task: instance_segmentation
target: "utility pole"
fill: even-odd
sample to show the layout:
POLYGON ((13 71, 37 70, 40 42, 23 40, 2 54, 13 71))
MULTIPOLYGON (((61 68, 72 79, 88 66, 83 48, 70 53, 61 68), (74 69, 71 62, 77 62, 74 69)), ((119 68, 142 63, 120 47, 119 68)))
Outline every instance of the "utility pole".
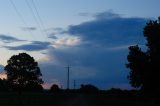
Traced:
POLYGON ((67 68, 67 89, 69 89, 70 81, 70 68, 72 68, 68 65, 68 66, 64 68, 67 68))
POLYGON ((74 89, 76 89, 76 80, 74 80, 74 89))

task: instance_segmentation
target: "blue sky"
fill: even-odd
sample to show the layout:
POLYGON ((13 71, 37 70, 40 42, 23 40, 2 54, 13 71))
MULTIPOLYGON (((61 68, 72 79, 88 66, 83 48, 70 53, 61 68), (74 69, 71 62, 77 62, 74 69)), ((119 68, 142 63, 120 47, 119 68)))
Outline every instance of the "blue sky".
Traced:
POLYGON ((26 52, 35 58, 39 63, 44 79, 46 83, 45 86, 49 86, 54 83, 61 85, 65 88, 66 86, 66 70, 64 67, 68 65, 68 64, 72 66, 71 71, 71 84, 75 79, 77 83, 78 88, 82 83, 86 84, 90 83, 95 85, 102 89, 107 89, 112 87, 131 88, 128 83, 127 77, 128 71, 125 67, 128 50, 127 47, 131 45, 138 44, 142 46, 146 43, 142 32, 146 22, 150 19, 156 19, 159 15, 160 6, 159 8, 160 0, 133 0, 135 1, 127 0, 71 0, 0 0, 0 15, 1 13, 0 22, 0 64, 5 65, 7 64, 7 60, 13 55, 22 52, 26 52))

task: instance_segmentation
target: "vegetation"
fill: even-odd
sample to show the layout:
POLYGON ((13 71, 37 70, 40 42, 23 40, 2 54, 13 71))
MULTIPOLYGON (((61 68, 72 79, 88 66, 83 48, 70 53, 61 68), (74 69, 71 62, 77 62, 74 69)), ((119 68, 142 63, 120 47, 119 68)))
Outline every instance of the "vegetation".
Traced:
POLYGON ((25 53, 20 53, 19 55, 15 55, 10 58, 7 62, 8 63, 5 67, 4 70, 6 71, 7 77, 7 83, 10 89, 13 90, 38 90, 42 89, 41 85, 39 85, 43 83, 41 76, 42 76, 42 75, 40 71, 40 67, 39 69, 38 64, 39 63, 35 62, 34 58, 29 55, 25 53))
POLYGON ((7 84, 5 79, 0 79, 0 91, 6 91, 8 89, 7 84))
POLYGON ((99 89, 93 85, 87 84, 89 85, 83 85, 82 83, 80 90, 81 92, 86 93, 95 93, 99 91, 99 89))
POLYGON ((126 65, 130 70, 129 77, 130 83, 133 87, 142 89, 141 91, 137 90, 124 90, 113 88, 107 91, 103 91, 99 89, 93 85, 88 84, 87 86, 82 84, 80 89, 72 90, 64 90, 59 88, 58 85, 53 84, 49 90, 45 91, 41 85, 43 83, 42 79, 42 75, 38 66, 38 64, 34 59, 34 58, 29 55, 25 53, 21 53, 13 56, 8 60, 7 64, 4 69, 7 75, 7 79, 0 79, 0 105, 3 106, 44 106, 44 105, 48 106, 52 105, 59 106, 64 106, 68 105, 75 106, 73 105, 84 106, 109 106, 107 105, 115 106, 119 105, 128 106, 128 105, 135 106, 160 106, 160 100, 159 96, 160 92, 159 77, 160 71, 159 73, 160 67, 160 18, 155 21, 151 21, 147 23, 144 29, 144 36, 147 41, 146 47, 147 45, 147 50, 143 52, 138 45, 132 46, 129 47, 128 62, 126 65), (155 94, 154 95, 147 95, 149 96, 140 95, 142 90, 145 93, 155 94), (25 91, 20 94, 14 91, 25 91), (30 91, 43 91, 44 92, 27 92, 30 91))
POLYGON ((131 69, 130 70, 130 73, 128 77, 132 86, 134 87, 141 88, 142 91, 148 93, 160 93, 160 82, 159 84, 160 76, 159 78, 160 70, 159 72, 160 68, 160 17, 159 19, 155 21, 151 21, 147 23, 144 29, 144 37, 146 38, 147 42, 146 47, 147 45, 147 49, 146 51, 142 51, 140 47, 138 45, 134 46, 130 46, 129 49, 128 61, 127 68, 131 69))
POLYGON ((50 89, 51 92, 59 92, 60 90, 59 86, 55 84, 53 84, 50 89))
MULTIPOLYGON (((0 106, 115 106, 119 105, 126 106, 159 106, 160 104, 159 98, 157 97, 149 97, 133 95, 134 94, 130 93, 132 91, 117 91, 116 90, 116 93, 101 92, 95 93, 81 93, 75 92, 69 91, 71 92, 66 91, 68 92, 49 93, 51 92, 35 93, 23 92, 22 95, 18 95, 18 93, 11 92, 9 93, 0 93, 0 106)), ((115 91, 112 90, 114 92, 115 92, 115 91)))

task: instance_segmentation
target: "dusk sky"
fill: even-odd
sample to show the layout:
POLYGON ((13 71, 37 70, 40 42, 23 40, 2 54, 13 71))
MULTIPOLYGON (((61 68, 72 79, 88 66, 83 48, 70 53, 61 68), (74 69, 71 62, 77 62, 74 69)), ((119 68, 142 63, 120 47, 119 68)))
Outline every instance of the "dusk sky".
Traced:
MULTIPOLYGON (((108 89, 113 87, 127 89, 131 89, 127 79, 127 76, 129 72, 125 65, 127 62, 128 46, 138 44, 143 48, 145 44, 145 40, 143 36, 143 29, 147 21, 151 19, 156 19, 160 14, 159 12, 160 8, 160 0, 0 0, 0 64, 4 66, 7 64, 7 60, 13 55, 17 55, 18 53, 25 52, 31 55, 39 64, 45 82, 44 87, 47 88, 52 84, 57 84, 66 88, 67 71, 65 67, 69 65, 71 66, 71 79, 70 77, 71 88, 73 88, 73 81, 76 80, 77 84, 77 89, 82 84, 92 84, 101 89, 108 89)), ((4 77, 6 73, 1 73, 0 77, 4 77)))

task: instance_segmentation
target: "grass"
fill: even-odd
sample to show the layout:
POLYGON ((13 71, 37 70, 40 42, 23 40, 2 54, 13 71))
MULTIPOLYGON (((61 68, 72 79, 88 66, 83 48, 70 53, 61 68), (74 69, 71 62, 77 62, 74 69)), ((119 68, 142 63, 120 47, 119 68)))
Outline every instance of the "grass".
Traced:
MULTIPOLYGON (((149 97, 131 96, 126 95, 108 94, 104 92, 103 93, 85 94, 71 92, 51 93, 43 92, 45 93, 35 93, 23 92, 22 95, 19 95, 19 94, 15 92, 16 93, 0 93, 0 106, 62 106, 66 103, 69 103, 66 101, 71 101, 77 97, 79 95, 83 95, 85 100, 87 101, 89 106, 160 106, 160 98, 156 97, 153 98, 149 97)), ((81 102, 80 100, 79 102, 81 102)))
POLYGON ((76 96, 76 94, 66 93, 60 93, 56 94, 50 93, 27 93, 25 92, 20 95, 17 93, 0 93, 0 106, 57 106, 62 102, 64 102, 71 98, 75 98, 73 97, 76 96))
POLYGON ((160 106, 160 98, 156 97, 157 98, 150 97, 134 96, 118 95, 110 95, 102 93, 98 94, 95 94, 87 95, 88 100, 89 99, 91 106, 160 106))

